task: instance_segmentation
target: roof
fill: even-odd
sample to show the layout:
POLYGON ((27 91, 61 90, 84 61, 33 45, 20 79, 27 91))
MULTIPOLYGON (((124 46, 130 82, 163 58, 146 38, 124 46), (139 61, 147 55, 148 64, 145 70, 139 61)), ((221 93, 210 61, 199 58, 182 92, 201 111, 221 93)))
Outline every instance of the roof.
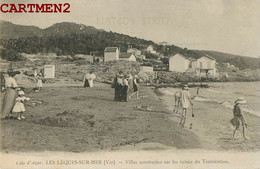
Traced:
POLYGON ((105 52, 117 52, 115 51, 119 48, 117 47, 106 47, 105 50, 105 52))
POLYGON ((206 57, 213 60, 217 60, 216 59, 208 55, 205 55, 201 57, 206 57))
POLYGON ((128 58, 132 55, 136 56, 135 55, 131 53, 127 53, 123 52, 125 53, 120 53, 119 58, 128 58))
POLYGON ((141 51, 139 49, 135 48, 131 48, 127 50, 131 50, 130 49, 137 51, 141 51))
POLYGON ((186 59, 190 61, 195 61, 195 59, 194 58, 190 58, 183 55, 183 54, 178 53, 168 58, 175 57, 173 56, 179 55, 186 59))

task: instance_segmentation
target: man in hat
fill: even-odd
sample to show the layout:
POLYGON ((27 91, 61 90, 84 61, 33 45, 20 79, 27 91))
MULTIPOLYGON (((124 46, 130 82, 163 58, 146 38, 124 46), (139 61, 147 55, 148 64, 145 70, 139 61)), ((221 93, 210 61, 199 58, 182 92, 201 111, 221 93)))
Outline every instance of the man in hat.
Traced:
POLYGON ((238 98, 235 102, 234 109, 233 107, 233 112, 234 118, 230 121, 235 127, 235 129, 233 133, 233 138, 235 138, 236 131, 238 130, 241 124, 242 124, 243 132, 243 138, 246 139, 246 133, 245 129, 247 126, 246 119, 245 121, 243 110, 243 105, 246 104, 246 100, 242 97, 238 98))
POLYGON ((187 84, 186 83, 183 87, 181 92, 180 93, 180 104, 182 108, 182 118, 180 123, 183 127, 184 126, 186 118, 187 113, 188 111, 188 107, 189 109, 190 104, 193 105, 193 103, 190 98, 191 95, 189 91, 188 91, 189 89, 187 84))

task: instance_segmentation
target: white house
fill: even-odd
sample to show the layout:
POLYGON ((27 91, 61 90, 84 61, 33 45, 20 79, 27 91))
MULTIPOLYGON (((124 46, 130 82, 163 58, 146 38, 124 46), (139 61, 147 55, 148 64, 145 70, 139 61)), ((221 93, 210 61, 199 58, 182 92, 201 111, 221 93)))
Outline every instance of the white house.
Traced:
POLYGON ((106 47, 104 51, 104 62, 116 60, 119 60, 119 51, 118 47, 106 47))
POLYGON ((155 54, 156 52, 153 47, 152 45, 149 45, 146 50, 147 50, 147 52, 155 54))
POLYGON ((210 56, 206 55, 205 55, 193 62, 192 63, 192 68, 195 72, 196 74, 201 76, 205 76, 209 75, 216 76, 217 71, 216 66, 216 59, 210 56))
POLYGON ((54 78, 55 76, 55 65, 44 65, 44 78, 54 78))
POLYGON ((136 56, 141 56, 141 50, 140 50, 136 48, 132 48, 132 47, 128 49, 127 52, 128 53, 132 53, 136 56))
POLYGON ((135 63, 136 59, 136 57, 134 54, 130 53, 127 53, 123 52, 125 53, 120 53, 119 58, 119 60, 132 61, 134 61, 135 63))
POLYGON ((184 72, 185 72, 189 69, 191 68, 191 60, 185 57, 184 55, 178 53, 176 54, 175 55, 170 57, 169 60, 169 71, 184 72))

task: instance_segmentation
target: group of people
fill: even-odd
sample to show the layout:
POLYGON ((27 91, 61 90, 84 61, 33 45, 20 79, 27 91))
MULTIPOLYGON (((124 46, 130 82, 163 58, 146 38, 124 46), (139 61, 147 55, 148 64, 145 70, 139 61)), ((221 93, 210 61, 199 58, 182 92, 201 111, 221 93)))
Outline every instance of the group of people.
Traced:
MULTIPOLYGON (((4 79, 4 85, 5 93, 3 99, 2 114, 2 118, 14 118, 14 113, 18 113, 17 119, 20 120, 25 119, 24 113, 25 109, 24 102, 30 100, 30 98, 25 96, 24 89, 18 86, 14 77, 17 74, 12 70, 8 70, 6 74, 9 76, 4 79)), ((114 101, 122 101, 127 102, 135 93, 138 100, 139 98, 139 92, 138 77, 136 74, 134 77, 129 73, 125 74, 121 71, 115 76, 111 87, 115 89, 115 94, 114 101), (128 93, 131 86, 133 88, 133 92, 128 98, 128 93)), ((174 94, 175 102, 175 107, 174 112, 177 113, 177 108, 181 107, 181 118, 180 125, 184 126, 187 116, 190 105, 193 106, 193 103, 191 99, 191 95, 189 91, 189 88, 187 84, 185 84, 182 89, 174 94)), ((236 133, 238 129, 242 126, 242 130, 244 139, 246 139, 246 132, 247 124, 244 115, 243 110, 243 106, 247 101, 242 97, 238 98, 236 101, 233 110, 233 115, 234 117, 230 120, 231 124, 235 127, 233 134, 233 138, 235 138, 236 133)), ((93 87, 93 81, 96 77, 92 71, 89 73, 85 74, 83 79, 84 87, 93 87)), ((35 74, 35 78, 37 79, 37 83, 36 88, 40 91, 42 87, 42 82, 43 76, 41 71, 39 74, 35 74)), ((192 117, 194 117, 194 113, 192 110, 192 117)), ((197 93, 198 96, 198 90, 197 93)))
MULTIPOLYGON (((233 117, 230 121, 230 122, 235 128, 233 132, 233 139, 235 139, 236 132, 242 125, 242 131, 244 140, 245 139, 247 139, 246 134, 246 129, 248 125, 244 116, 243 109, 244 104, 246 104, 246 101, 242 96, 235 101, 235 104, 233 110, 233 117)), ((187 118, 188 109, 190 106, 191 104, 193 107, 193 103, 191 99, 191 95, 188 90, 189 90, 189 88, 187 84, 185 84, 180 92, 176 92, 174 95, 175 101, 175 105, 174 112, 177 113, 176 107, 181 107, 181 119, 180 123, 183 127, 185 123, 185 119, 187 118)), ((194 117, 195 116, 193 110, 192 113, 192 117, 194 117)), ((199 93, 197 89, 197 91, 197 96, 199 93)))
POLYGON ((136 98, 139 99, 138 90, 138 85, 137 80, 138 76, 136 74, 133 79, 133 77, 130 73, 126 74, 123 74, 123 73, 121 70, 115 77, 114 79, 111 87, 114 88, 115 92, 114 102, 115 101, 123 101, 125 102, 129 100, 127 99, 131 99, 131 97, 135 94, 136 94, 136 98), (128 97, 128 93, 131 87, 132 87, 134 92, 128 97))
POLYGON ((24 92, 23 89, 24 88, 18 87, 18 86, 14 77, 17 74, 12 70, 8 70, 7 75, 9 76, 5 78, 5 86, 4 86, 6 91, 4 95, 2 108, 1 112, 2 112, 1 118, 15 118, 14 115, 14 113, 18 113, 17 119, 20 120, 25 119, 24 115, 25 109, 24 102, 30 100, 30 98, 26 97, 24 92))

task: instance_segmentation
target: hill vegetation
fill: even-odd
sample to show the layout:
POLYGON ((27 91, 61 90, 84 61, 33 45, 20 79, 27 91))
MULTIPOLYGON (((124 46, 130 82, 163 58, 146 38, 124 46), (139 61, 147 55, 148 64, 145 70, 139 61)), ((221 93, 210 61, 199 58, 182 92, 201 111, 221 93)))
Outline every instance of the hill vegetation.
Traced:
POLYGON ((2 21, 0 22, 1 44, 1 53, 2 58, 13 61, 22 59, 19 53, 35 54, 38 53, 56 53, 58 56, 63 55, 68 55, 73 56, 76 54, 90 54, 91 51, 104 51, 105 47, 112 46, 120 47, 121 52, 125 52, 130 44, 135 48, 140 49, 150 59, 158 59, 159 55, 150 54, 145 52, 146 46, 152 45, 157 52, 164 56, 162 60, 164 64, 167 64, 169 57, 175 55, 176 53, 180 53, 188 57, 196 59, 206 54, 216 58, 218 63, 229 63, 237 67, 242 70, 247 69, 256 69, 260 68, 260 58, 252 58, 218 52, 212 51, 203 51, 184 49, 174 45, 169 45, 165 46, 156 44, 152 41, 145 40, 139 38, 113 32, 109 32, 81 24, 66 22, 55 24, 45 29, 41 29, 34 26, 25 26, 12 24, 11 22, 2 21))

